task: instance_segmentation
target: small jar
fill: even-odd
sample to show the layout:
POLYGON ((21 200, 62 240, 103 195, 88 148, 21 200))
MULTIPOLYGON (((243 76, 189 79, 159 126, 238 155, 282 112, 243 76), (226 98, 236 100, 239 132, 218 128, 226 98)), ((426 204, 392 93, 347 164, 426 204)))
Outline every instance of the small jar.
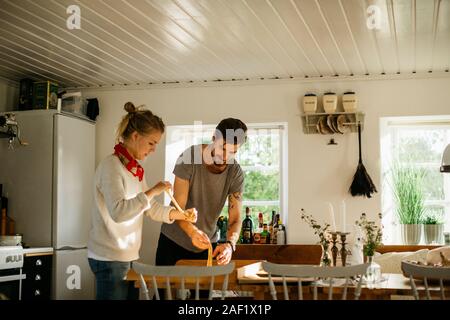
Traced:
POLYGON ((308 114, 315 113, 317 109, 317 97, 315 94, 311 93, 307 94, 305 94, 303 98, 303 110, 305 114, 308 114))
POLYGON ((345 112, 356 112, 357 108, 357 97, 355 94, 355 92, 349 91, 350 92, 345 92, 342 97, 343 108, 345 112))
POLYGON ((333 92, 325 92, 323 96, 323 106, 326 113, 332 113, 336 112, 337 104, 337 95, 333 92))
POLYGON ((450 232, 444 232, 444 241, 445 245, 450 245, 450 232))

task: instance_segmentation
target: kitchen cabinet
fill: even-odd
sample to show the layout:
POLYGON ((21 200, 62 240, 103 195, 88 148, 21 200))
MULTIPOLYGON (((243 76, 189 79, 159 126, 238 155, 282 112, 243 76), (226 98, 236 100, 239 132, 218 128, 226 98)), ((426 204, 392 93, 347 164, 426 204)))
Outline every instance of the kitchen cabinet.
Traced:
POLYGON ((31 253, 29 254, 25 254, 24 260, 23 271, 26 275, 26 279, 23 281, 22 294, 22 300, 50 300, 51 294, 52 270, 52 265, 53 253, 31 253))

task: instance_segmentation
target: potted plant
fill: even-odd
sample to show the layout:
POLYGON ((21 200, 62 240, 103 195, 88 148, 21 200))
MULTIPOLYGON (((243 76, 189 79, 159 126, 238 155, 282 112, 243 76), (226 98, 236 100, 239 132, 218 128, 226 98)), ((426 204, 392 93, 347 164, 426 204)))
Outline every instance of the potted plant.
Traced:
POLYGON ((443 220, 442 214, 428 212, 423 219, 425 244, 442 244, 443 242, 444 221, 443 220))
POLYGON ((392 171, 392 186, 394 197, 394 201, 396 205, 396 214, 401 227, 401 234, 403 243, 409 245, 416 245, 420 243, 422 232, 422 222, 425 211, 424 200, 423 183, 426 173, 425 169, 409 164, 395 164, 392 171))

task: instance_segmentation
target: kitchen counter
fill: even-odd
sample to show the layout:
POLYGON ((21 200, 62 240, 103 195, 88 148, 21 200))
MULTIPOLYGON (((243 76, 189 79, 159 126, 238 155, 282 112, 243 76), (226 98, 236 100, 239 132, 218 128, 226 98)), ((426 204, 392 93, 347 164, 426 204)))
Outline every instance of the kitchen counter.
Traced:
POLYGON ((264 244, 236 244, 236 250, 232 257, 233 260, 265 260, 276 263, 301 264, 313 264, 311 265, 319 264, 322 251, 321 246, 317 245, 308 245, 292 244, 286 245, 264 244))
POLYGON ((39 247, 37 248, 29 248, 23 249, 23 252, 25 256, 40 255, 52 255, 54 250, 52 247, 39 247))
MULTIPOLYGON (((232 257, 233 260, 265 260, 276 263, 299 264, 306 264, 319 265, 322 250, 320 245, 300 244, 277 245, 273 244, 236 244, 236 250, 232 257)), ((438 245, 386 245, 378 247, 376 251, 381 253, 392 252, 416 251, 422 249, 433 249, 441 246, 438 245)))

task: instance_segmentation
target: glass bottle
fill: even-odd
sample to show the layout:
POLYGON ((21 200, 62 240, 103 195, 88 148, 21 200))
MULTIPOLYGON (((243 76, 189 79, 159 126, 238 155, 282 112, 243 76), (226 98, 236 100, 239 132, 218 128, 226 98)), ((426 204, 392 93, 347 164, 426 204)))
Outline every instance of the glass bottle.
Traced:
POLYGON ((320 261, 320 266, 322 267, 326 267, 331 266, 332 262, 330 248, 330 243, 326 242, 327 243, 323 242, 322 244, 321 242, 322 253, 320 261))
POLYGON ((269 243, 273 243, 274 237, 273 238, 274 232, 273 223, 275 212, 276 211, 272 211, 272 215, 270 220, 268 224, 268 231, 270 235, 271 242, 269 243))
POLYGON ((222 243, 226 242, 227 236, 227 226, 228 222, 226 217, 222 216, 221 215, 218 219, 217 224, 217 231, 219 235, 219 239, 218 241, 222 243))
POLYGON ((367 269, 366 274, 364 277, 365 282, 370 285, 370 284, 374 284, 378 283, 381 279, 381 269, 380 265, 373 260, 374 256, 367 256, 367 263, 369 263, 369 265, 367 269))
POLYGON ((270 244, 270 235, 268 231, 268 227, 267 224, 263 224, 263 230, 261 234, 261 238, 260 242, 263 244, 270 244))
POLYGON ((258 218, 259 226, 258 226, 261 231, 262 231, 264 222, 263 213, 261 212, 259 212, 258 218))
POLYGON ((242 225, 242 243, 245 244, 251 244, 253 241, 253 222, 250 216, 250 208, 246 206, 246 218, 243 220, 242 225))
POLYGON ((278 227, 278 231, 275 233, 276 237, 276 244, 282 245, 286 244, 285 229, 283 225, 281 223, 278 227))

